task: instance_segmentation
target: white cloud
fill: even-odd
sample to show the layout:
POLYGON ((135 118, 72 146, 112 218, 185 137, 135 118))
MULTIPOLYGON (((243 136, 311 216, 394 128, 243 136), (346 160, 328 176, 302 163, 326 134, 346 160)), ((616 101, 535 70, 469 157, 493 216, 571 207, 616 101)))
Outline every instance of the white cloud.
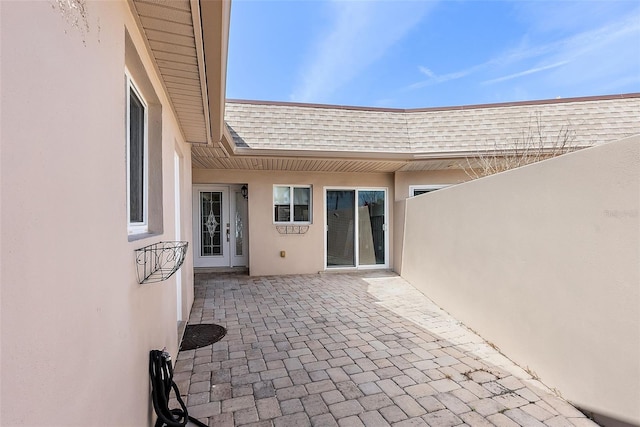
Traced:
POLYGON ((602 93, 612 90, 606 88, 616 81, 620 90, 625 90, 623 82, 628 82, 630 89, 640 74, 640 8, 633 13, 628 15, 622 19, 591 31, 582 32, 564 40, 544 58, 547 63, 566 61, 566 65, 541 74, 545 79, 541 82, 547 86, 562 88, 582 88, 581 91, 602 93))
POLYGON ((316 43, 308 52, 308 58, 302 67, 298 81, 290 97, 292 101, 303 102, 326 102, 331 95, 359 75, 381 57, 397 42, 407 35, 410 30, 420 22, 422 18, 435 2, 412 1, 408 2, 390 1, 340 1, 334 0, 327 5, 331 8, 332 19, 330 27, 320 34, 316 43))
POLYGON ((406 90, 413 90, 462 78, 481 72, 494 75, 502 71, 511 70, 507 75, 484 80, 482 84, 493 84, 547 71, 554 70, 558 85, 571 85, 578 81, 601 81, 611 75, 618 75, 626 81, 633 81, 640 71, 640 9, 636 9, 633 13, 623 15, 620 19, 604 24, 597 28, 575 33, 558 40, 535 43, 530 42, 531 35, 525 35, 519 45, 483 62, 461 70, 440 75, 423 66, 418 67, 419 72, 429 77, 405 87, 406 90), (525 70, 513 72, 514 66, 525 70))
POLYGON ((524 71, 493 79, 484 81, 481 83, 486 84, 491 84, 505 81, 524 76, 555 68, 562 66, 568 63, 570 61, 562 61, 557 63, 533 68, 524 71))
POLYGON ((420 72, 431 78, 435 77, 435 73, 428 68, 421 66, 417 67, 419 68, 420 72))
MULTIPOLYGON (((484 67, 487 64, 479 64, 481 65, 474 66, 467 69, 455 72, 442 75, 438 75, 432 72, 430 75, 428 74, 429 79, 420 81, 412 84, 404 88, 408 90, 413 90, 422 88, 428 86, 462 78, 473 73, 478 70, 484 67)), ((421 69, 425 67, 419 67, 420 71, 424 74, 427 74, 421 69)))

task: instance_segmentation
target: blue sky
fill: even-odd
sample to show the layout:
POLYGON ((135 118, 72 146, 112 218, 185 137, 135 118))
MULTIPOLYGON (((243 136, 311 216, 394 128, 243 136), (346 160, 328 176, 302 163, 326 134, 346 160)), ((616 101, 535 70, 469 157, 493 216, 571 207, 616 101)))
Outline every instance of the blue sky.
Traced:
POLYGON ((448 106, 640 92, 640 1, 606 0, 556 1, 402 0, 385 1, 381 0, 233 0, 232 5, 227 86, 227 98, 402 108, 448 106))

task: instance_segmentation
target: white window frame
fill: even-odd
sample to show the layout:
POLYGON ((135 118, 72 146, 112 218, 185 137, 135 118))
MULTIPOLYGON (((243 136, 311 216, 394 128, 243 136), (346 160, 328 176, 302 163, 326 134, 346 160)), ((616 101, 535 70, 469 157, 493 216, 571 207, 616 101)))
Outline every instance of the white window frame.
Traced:
POLYGON ((305 225, 313 223, 313 190, 312 185, 304 185, 274 184, 272 192, 272 219, 274 224, 279 225, 289 224, 290 225, 305 225), (290 221, 276 221, 275 214, 275 207, 276 205, 274 195, 276 187, 289 187, 290 191, 290 200, 289 204, 290 208, 290 221), (295 221, 294 202, 294 188, 309 188, 309 221, 295 221))
POLYGON ((148 117, 149 111, 148 104, 135 83, 129 72, 125 68, 126 82, 126 175, 127 179, 126 188, 126 203, 128 234, 131 235, 149 233, 148 219, 149 213, 148 192, 149 194, 149 172, 148 163, 149 159, 148 136, 148 117), (143 198, 142 202, 143 222, 130 222, 131 214, 130 210, 131 200, 131 194, 130 189, 131 181, 130 170, 131 166, 130 143, 131 138, 130 131, 130 101, 132 92, 143 105, 144 111, 143 164, 143 198))
POLYGON ((434 185, 410 185, 409 188, 409 197, 415 197, 415 192, 417 191, 424 190, 428 190, 428 193, 429 192, 441 189, 449 186, 453 184, 436 184, 434 185))

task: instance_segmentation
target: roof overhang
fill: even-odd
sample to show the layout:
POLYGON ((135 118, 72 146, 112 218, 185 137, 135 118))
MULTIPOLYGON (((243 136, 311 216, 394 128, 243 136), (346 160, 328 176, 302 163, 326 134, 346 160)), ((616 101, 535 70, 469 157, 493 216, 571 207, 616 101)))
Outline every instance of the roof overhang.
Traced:
POLYGON ((488 159, 501 159, 505 162, 523 155, 530 158, 542 159, 638 133, 637 111, 640 93, 483 105, 406 110, 242 100, 227 100, 226 113, 227 127, 224 131, 222 143, 231 159, 218 161, 213 153, 199 148, 195 153, 199 161, 194 162, 195 168, 228 169, 256 169, 299 170, 361 172, 384 172, 450 169, 462 164, 466 167, 483 163, 488 159))
POLYGON ((205 144, 217 151, 217 155, 226 155, 220 144, 224 128, 224 114, 228 41, 231 0, 186 0, 180 1, 128 0, 130 8, 152 57, 154 66, 178 123, 183 137, 186 142, 194 144, 205 144))
MULTIPOLYGON (((349 160, 364 160, 368 161, 383 160, 406 162, 460 159, 470 159, 488 156, 502 157, 516 154, 523 148, 515 147, 496 147, 488 148, 484 147, 470 150, 463 150, 415 152, 367 151, 325 150, 306 149, 302 150, 284 149, 271 149, 238 147, 235 143, 228 126, 225 125, 221 142, 226 152, 234 156, 257 158, 265 157, 270 158, 302 159, 309 158, 315 158, 349 160)), ((535 147, 542 154, 551 154, 555 147, 535 147)), ((584 148, 588 146, 573 146, 573 150, 584 148)))
POLYGON ((194 3, 199 3, 200 9, 200 17, 204 55, 204 61, 201 66, 206 77, 206 94, 208 98, 208 112, 210 123, 210 133, 214 143, 218 143, 222 141, 225 128, 224 117, 226 90, 226 80, 231 0, 190 0, 194 3))
MULTIPOLYGON (((392 173, 402 171, 428 171, 472 168, 491 158, 497 159, 517 155, 518 150, 513 148, 495 148, 491 149, 409 153, 313 150, 269 149, 257 149, 236 146, 228 127, 224 128, 222 142, 229 156, 223 159, 216 156, 210 147, 199 145, 193 147, 194 168, 214 169, 259 170, 276 170, 324 172, 392 173)), ((541 158, 547 157, 545 149, 541 149, 541 158)), ((576 146, 572 149, 585 148, 576 146)))

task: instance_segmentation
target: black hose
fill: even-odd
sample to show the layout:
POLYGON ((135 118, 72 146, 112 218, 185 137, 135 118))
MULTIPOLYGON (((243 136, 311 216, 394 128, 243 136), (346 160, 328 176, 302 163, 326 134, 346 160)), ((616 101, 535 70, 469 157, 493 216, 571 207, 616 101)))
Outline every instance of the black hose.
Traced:
POLYGON ((166 351, 152 350, 150 356, 149 370, 152 388, 152 398, 154 409, 158 417, 154 427, 185 427, 190 420, 194 424, 200 427, 208 427, 207 425, 196 419, 188 415, 186 406, 180 395, 179 389, 173 380, 173 369, 170 356, 166 351), (172 388, 181 408, 169 409, 169 396, 172 388))

